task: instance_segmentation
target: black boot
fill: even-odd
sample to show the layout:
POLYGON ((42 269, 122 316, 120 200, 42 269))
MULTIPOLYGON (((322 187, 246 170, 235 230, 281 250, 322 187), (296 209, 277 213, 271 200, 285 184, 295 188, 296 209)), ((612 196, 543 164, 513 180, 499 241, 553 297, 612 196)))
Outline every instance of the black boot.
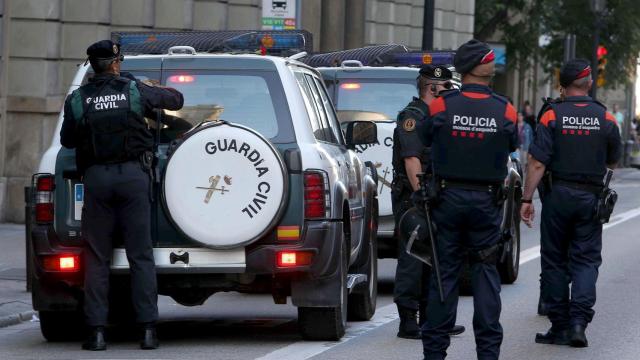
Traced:
POLYGON ((552 328, 546 333, 537 333, 535 338, 535 342, 541 344, 567 345, 569 345, 570 341, 569 331, 568 329, 560 330, 555 330, 552 328))
POLYGON ((399 314, 400 318, 400 322, 399 329, 397 336, 401 338, 410 339, 421 339, 420 329, 417 322, 416 311, 414 310, 398 307, 399 314))
POLYGON ((449 335, 452 336, 459 335, 465 332, 465 327, 461 325, 454 325, 448 332, 449 335))
POLYGON ((147 324, 144 326, 142 339, 140 344, 140 348, 144 350, 153 350, 159 348, 159 341, 157 335, 155 324, 147 324))
POLYGON ((573 325, 570 330, 570 344, 572 347, 576 347, 580 348, 584 347, 588 347, 588 341, 585 333, 586 327, 583 325, 573 325))
POLYGON ((82 345, 82 350, 99 351, 106 350, 106 343, 104 333, 104 327, 93 327, 90 329, 90 333, 87 339, 82 345))

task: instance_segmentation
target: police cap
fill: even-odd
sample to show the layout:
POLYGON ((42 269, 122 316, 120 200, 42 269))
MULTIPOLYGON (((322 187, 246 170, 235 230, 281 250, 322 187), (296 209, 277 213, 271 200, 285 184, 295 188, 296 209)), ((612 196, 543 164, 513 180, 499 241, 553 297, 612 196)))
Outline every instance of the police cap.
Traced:
POLYGON ((578 58, 569 61, 562 66, 560 73, 560 85, 563 87, 568 87, 572 83, 577 80, 591 75, 591 69, 589 61, 585 59, 578 58))
POLYGON ((447 67, 443 66, 427 65, 422 65, 419 72, 421 76, 431 80, 439 80, 446 81, 452 79, 452 73, 447 67))
POLYGON ((104 60, 113 59, 120 56, 120 45, 110 40, 102 40, 93 44, 87 48, 86 53, 90 59, 94 60, 104 60))
POLYGON ((469 73, 472 69, 479 65, 493 62, 495 59, 494 51, 485 43, 474 39, 472 39, 459 47, 454 57, 454 65, 457 72, 461 74, 469 73))

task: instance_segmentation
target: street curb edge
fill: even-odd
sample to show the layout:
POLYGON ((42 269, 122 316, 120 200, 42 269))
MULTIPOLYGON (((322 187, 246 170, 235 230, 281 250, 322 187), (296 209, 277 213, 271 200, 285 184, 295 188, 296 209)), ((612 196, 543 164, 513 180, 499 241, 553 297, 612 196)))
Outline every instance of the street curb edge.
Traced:
POLYGON ((0 328, 6 327, 19 324, 23 322, 30 321, 34 315, 38 312, 31 310, 31 311, 27 311, 16 314, 0 317, 0 328))

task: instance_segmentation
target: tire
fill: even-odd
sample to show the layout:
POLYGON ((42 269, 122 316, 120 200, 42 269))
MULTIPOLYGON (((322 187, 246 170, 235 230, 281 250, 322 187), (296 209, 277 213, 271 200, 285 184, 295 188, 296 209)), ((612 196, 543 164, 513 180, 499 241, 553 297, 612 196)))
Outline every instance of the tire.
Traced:
POLYGON ((83 316, 80 311, 40 311, 39 313, 41 333, 46 340, 50 342, 74 341, 78 341, 82 338, 84 327, 83 316))
POLYGON ((367 274, 367 282, 356 285, 352 292, 348 298, 348 321, 367 321, 371 319, 375 313, 377 302, 377 224, 377 202, 376 200, 372 214, 372 219, 373 225, 370 232, 363 250, 363 255, 367 256, 364 264, 353 271, 358 274, 367 274))
POLYGON ((502 284, 512 284, 517 280, 519 272, 520 241, 520 218, 519 214, 520 204, 520 198, 514 193, 513 205, 511 208, 511 215, 512 217, 510 229, 511 235, 511 249, 507 254, 504 262, 498 263, 498 270, 500 274, 502 284))
POLYGON ((347 284, 348 258, 347 248, 344 239, 341 239, 341 256, 342 260, 339 271, 338 279, 341 283, 340 300, 340 304, 336 307, 298 307, 298 321, 300 330, 302 337, 306 340, 338 341, 344 336, 346 327, 348 294, 347 284))

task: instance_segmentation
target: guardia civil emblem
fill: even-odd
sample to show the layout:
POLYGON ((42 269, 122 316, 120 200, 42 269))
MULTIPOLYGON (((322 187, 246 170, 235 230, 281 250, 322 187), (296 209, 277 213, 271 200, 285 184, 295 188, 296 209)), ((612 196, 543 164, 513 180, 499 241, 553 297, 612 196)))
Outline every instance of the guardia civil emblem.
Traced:
MULTIPOLYGON (((230 190, 223 185, 220 187, 218 187, 221 178, 220 174, 215 176, 211 176, 209 179, 210 186, 206 187, 196 187, 196 189, 207 190, 204 199, 204 203, 207 204, 209 203, 212 197, 215 192, 220 192, 221 196, 230 191, 230 190)), ((224 183, 229 186, 231 185, 231 177, 224 175, 224 183)))

